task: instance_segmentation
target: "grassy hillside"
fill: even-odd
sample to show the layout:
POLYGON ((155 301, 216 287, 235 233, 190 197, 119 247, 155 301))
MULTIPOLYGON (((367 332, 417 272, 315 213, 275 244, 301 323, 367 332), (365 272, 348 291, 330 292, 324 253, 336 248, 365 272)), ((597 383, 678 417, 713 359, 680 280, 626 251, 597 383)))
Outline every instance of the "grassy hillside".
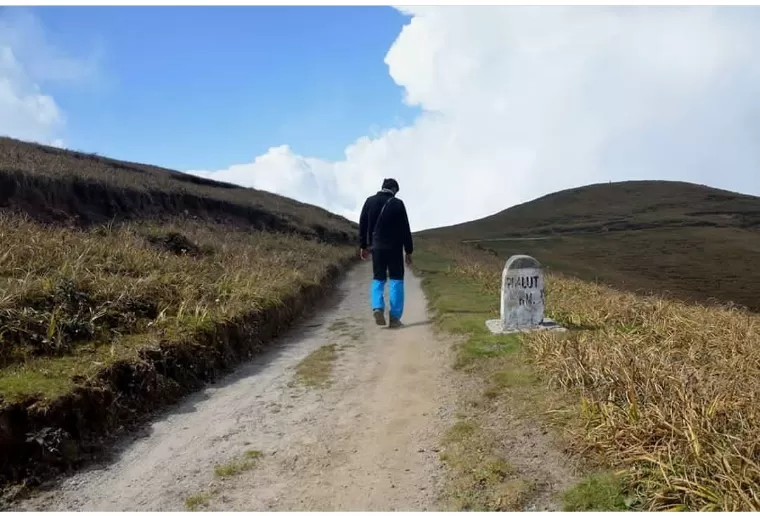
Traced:
POLYGON ((597 280, 621 289, 642 293, 654 292, 689 301, 738 303, 753 310, 760 310, 760 270, 753 265, 760 260, 760 198, 687 183, 660 181, 633 181, 594 185, 555 193, 511 208, 486 218, 454 226, 422 232, 421 235, 453 241, 474 241, 475 245, 493 250, 503 257, 520 253, 532 254, 549 269, 570 274, 585 280, 597 280))
POLYGON ((148 165, 127 162, 4 138, 0 138, 0 209, 26 213, 36 220, 46 222, 74 222, 82 226, 107 223, 113 220, 165 220, 182 216, 242 227, 290 232, 335 243, 353 243, 355 225, 344 218, 317 207, 272 194, 148 165))
POLYGON ((565 510, 605 511, 618 509, 756 511, 760 509, 757 487, 760 482, 760 416, 758 403, 760 370, 760 315, 731 307, 713 307, 624 292, 557 273, 547 273, 547 314, 571 330, 565 333, 539 332, 517 336, 493 336, 485 329, 485 320, 498 316, 502 258, 471 246, 420 238, 416 263, 424 278, 423 284, 436 311, 439 328, 464 336, 457 349, 457 366, 472 374, 481 391, 467 393, 466 423, 479 437, 446 442, 443 450, 455 478, 450 493, 457 508, 515 510, 503 501, 530 499, 533 479, 539 478, 530 462, 522 463, 524 451, 502 445, 515 438, 515 417, 544 420, 562 431, 563 441, 585 465, 619 474, 593 473, 564 494, 565 510), (481 473, 489 464, 501 464, 501 475, 481 473))
POLYGON ((262 192, 209 181, 154 167, 122 162, 0 138, 0 430, 0 481, 32 484, 101 453, 104 438, 200 386, 261 349, 323 295, 340 269, 354 259, 355 224, 318 208, 262 192))

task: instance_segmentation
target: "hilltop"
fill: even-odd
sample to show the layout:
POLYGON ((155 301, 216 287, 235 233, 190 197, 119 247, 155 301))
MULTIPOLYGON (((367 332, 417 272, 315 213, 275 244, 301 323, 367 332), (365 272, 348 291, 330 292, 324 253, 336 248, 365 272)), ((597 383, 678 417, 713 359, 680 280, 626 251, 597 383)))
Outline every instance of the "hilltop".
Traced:
POLYGON ((152 412, 176 401, 258 353, 329 292, 339 272, 355 259, 355 224, 325 210, 283 197, 148 165, 132 163, 0 137, 0 417, 0 483, 30 486, 108 451, 108 438, 145 420, 152 412))
POLYGON ((534 256, 549 269, 634 292, 654 292, 689 301, 735 303, 760 311, 760 295, 755 287, 760 281, 760 271, 753 265, 760 257, 760 198, 684 182, 658 181, 628 181, 618 183, 598 184, 557 192, 510 208, 485 218, 457 225, 420 232, 421 237, 469 242, 496 252, 502 257, 524 252, 534 256))
POLYGON ((274 194, 149 165, 116 160, 104 157, 0 137, 0 210, 24 213, 40 222, 72 222, 83 227, 120 221, 141 220, 165 221, 183 217, 250 229, 259 229, 292 233, 333 243, 354 243, 356 224, 323 209, 274 194))

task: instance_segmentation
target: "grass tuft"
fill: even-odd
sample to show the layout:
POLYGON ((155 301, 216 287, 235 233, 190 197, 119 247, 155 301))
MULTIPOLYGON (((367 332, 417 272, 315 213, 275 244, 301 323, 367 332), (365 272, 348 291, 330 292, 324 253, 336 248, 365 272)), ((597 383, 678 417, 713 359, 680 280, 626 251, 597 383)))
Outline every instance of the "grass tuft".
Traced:
POLYGON ((257 450, 247 450, 241 458, 235 458, 226 463, 217 465, 214 467, 214 472, 217 477, 223 478, 227 478, 238 475, 244 472, 252 469, 257 465, 259 460, 263 457, 263 453, 257 450))
POLYGON ((211 499, 215 493, 211 492, 204 492, 189 496, 185 500, 184 505, 187 510, 192 512, 208 508, 211 499))
POLYGON ((364 328, 353 318, 345 318, 334 321, 328 328, 328 330, 337 336, 355 342, 361 340, 364 336, 364 328))
POLYGON ((620 511, 632 508, 634 502, 625 496, 621 479, 616 475, 609 473, 596 473, 586 477, 575 486, 563 494, 563 511, 594 512, 620 511))
POLYGON ((525 497, 531 488, 529 483, 520 478, 513 466, 492 451, 495 447, 493 436, 482 428, 477 420, 463 420, 455 423, 447 432, 442 442, 443 448, 441 459, 452 472, 452 477, 446 490, 447 499, 452 511, 466 511, 521 510, 525 497))
POLYGON ((309 387, 318 388, 323 388, 329 385, 335 361, 338 355, 336 344, 330 344, 321 347, 310 354, 299 363, 296 368, 296 377, 299 382, 309 387))

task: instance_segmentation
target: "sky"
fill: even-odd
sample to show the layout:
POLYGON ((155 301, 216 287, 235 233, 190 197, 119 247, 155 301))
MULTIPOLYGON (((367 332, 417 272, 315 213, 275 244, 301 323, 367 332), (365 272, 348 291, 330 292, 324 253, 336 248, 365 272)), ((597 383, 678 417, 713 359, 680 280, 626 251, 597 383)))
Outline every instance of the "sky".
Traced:
POLYGON ((0 8, 0 134, 161 166, 278 193, 321 206, 357 221, 365 197, 377 191, 386 176, 398 179, 413 231, 472 220, 552 192, 593 183, 637 179, 683 180, 760 196, 760 10, 756 7, 431 7, 349 7, 96 7, 0 8))

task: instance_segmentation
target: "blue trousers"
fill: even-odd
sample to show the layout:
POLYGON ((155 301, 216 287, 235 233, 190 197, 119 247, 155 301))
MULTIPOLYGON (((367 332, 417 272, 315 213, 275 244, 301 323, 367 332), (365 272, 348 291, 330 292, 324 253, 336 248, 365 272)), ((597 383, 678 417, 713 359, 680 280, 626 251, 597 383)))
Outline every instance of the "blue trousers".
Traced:
POLYGON ((403 253, 401 249, 372 249, 373 273, 370 296, 372 310, 385 310, 384 292, 386 280, 389 284, 389 314, 391 318, 400 319, 403 314, 404 304, 404 266, 403 253))

